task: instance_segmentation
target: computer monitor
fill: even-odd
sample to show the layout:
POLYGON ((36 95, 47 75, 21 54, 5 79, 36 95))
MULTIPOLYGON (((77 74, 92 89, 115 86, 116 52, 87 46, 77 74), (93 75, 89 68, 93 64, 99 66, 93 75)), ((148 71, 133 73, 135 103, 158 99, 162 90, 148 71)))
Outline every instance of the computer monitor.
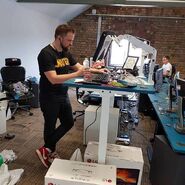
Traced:
POLYGON ((169 103, 169 107, 167 111, 171 112, 175 112, 177 110, 173 109, 172 104, 173 106, 173 101, 177 100, 178 93, 177 86, 177 79, 179 79, 179 72, 175 73, 175 74, 171 82, 169 83, 168 88, 168 95, 169 103))
POLYGON ((124 45, 122 42, 121 45, 117 43, 117 42, 113 40, 109 49, 106 60, 107 61, 106 66, 109 68, 114 68, 121 69, 125 60, 126 56, 127 56, 128 44, 124 42, 124 45))
POLYGON ((156 70, 155 75, 155 82, 154 86, 157 92, 159 92, 162 87, 163 83, 163 68, 160 68, 156 70))
POLYGON ((185 80, 180 78, 178 78, 177 77, 176 82, 177 96, 185 97, 185 80))
POLYGON ((177 96, 178 94, 177 98, 178 110, 177 114, 178 112, 178 121, 175 128, 176 128, 177 131, 182 134, 185 134, 185 80, 180 78, 176 80, 177 96))
POLYGON ((110 31, 103 31, 100 38, 95 52, 93 57, 93 61, 96 61, 104 58, 107 54, 108 49, 111 43, 110 40, 105 39, 108 37, 106 36, 114 36, 115 34, 114 32, 110 31))

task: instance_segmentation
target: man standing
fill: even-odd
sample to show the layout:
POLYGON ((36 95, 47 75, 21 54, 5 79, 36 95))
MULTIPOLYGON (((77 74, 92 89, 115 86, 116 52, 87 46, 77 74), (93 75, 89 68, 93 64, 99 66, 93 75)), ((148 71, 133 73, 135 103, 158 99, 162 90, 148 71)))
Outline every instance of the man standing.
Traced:
POLYGON ((40 85, 39 83, 40 91, 40 96, 39 94, 40 102, 40 106, 43 113, 44 119, 44 140, 45 144, 40 148, 36 150, 37 155, 46 168, 50 167, 49 166, 51 158, 57 157, 55 150, 56 148, 56 144, 59 140, 59 139, 65 135, 65 133, 71 129, 74 123, 73 121, 72 110, 71 106, 67 92, 68 91, 68 87, 62 84, 67 80, 83 75, 83 66, 76 62, 69 51, 70 47, 72 46, 75 35, 75 30, 71 27, 67 25, 59 25, 55 31, 55 39, 53 42, 42 49, 38 56, 38 60, 40 75, 40 85), (61 123, 56 129, 56 124, 58 117, 61 123), (68 73, 70 68, 74 70, 74 73, 68 73))
MULTIPOLYGON (((38 56, 38 60, 40 75, 40 85, 39 83, 40 91, 40 96, 39 94, 40 102, 40 106, 43 113, 44 121, 44 139, 45 145, 36 150, 36 153, 44 166, 48 168, 53 158, 58 157, 55 151, 57 142, 71 129, 74 124, 72 112, 72 108, 70 102, 67 91, 68 91, 68 87, 63 84, 66 80, 84 75, 85 75, 85 69, 81 64, 77 63, 69 51, 70 47, 72 46, 75 35, 75 30, 71 26, 64 24, 57 27, 55 31, 55 38, 53 42, 42 49, 38 56), (60 121, 60 125, 56 128, 56 124, 58 117, 60 121), (75 71, 73 73, 69 73, 69 68, 75 71)), ((96 69, 92 70, 93 72, 98 70, 96 69)), ((103 72, 103 70, 99 70, 97 71, 103 72)))
POLYGON ((172 66, 169 61, 170 59, 170 57, 169 56, 165 56, 162 58, 163 66, 162 64, 163 72, 163 76, 166 77, 170 77, 172 72, 172 66))

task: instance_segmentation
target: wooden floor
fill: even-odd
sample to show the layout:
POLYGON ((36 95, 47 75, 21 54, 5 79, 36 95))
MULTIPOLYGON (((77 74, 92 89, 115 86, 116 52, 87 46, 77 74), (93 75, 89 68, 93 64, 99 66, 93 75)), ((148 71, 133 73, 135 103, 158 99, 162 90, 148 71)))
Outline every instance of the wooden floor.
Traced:
MULTIPOLYGON (((34 114, 33 116, 29 116, 26 112, 18 112, 15 116, 15 120, 7 120, 7 129, 9 133, 15 133, 15 138, 11 140, 7 140, 1 137, 0 144, 0 152, 5 149, 14 151, 17 157, 16 160, 8 164, 9 169, 16 169, 23 168, 24 172, 22 177, 17 185, 44 185, 44 177, 47 171, 47 170, 38 159, 35 153, 36 149, 43 145, 43 119, 42 114, 39 108, 31 109, 34 114)), ((149 162, 147 156, 147 152, 146 147, 150 144, 149 140, 153 135, 154 130, 155 126, 155 121, 148 117, 140 114, 140 120, 139 124, 134 131, 132 131, 131 145, 134 146, 141 147, 143 152, 144 162, 144 168, 142 180, 142 185, 151 185, 149 179, 149 171, 150 167, 149 162)), ((57 151, 62 159, 69 159, 72 154, 76 148, 80 148, 83 155, 85 147, 82 143, 83 129, 83 116, 80 116, 75 123, 74 127, 59 141, 57 145, 57 151)), ((73 110, 83 110, 85 107, 79 104, 76 100, 75 93, 74 89, 70 89, 69 92, 71 101, 73 106, 73 110)))

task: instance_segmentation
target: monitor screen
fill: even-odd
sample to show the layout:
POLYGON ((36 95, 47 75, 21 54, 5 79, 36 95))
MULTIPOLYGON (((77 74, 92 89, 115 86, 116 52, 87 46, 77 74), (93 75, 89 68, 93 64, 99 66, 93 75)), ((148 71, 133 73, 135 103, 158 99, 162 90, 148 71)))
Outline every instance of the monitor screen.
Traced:
POLYGON ((155 75, 155 87, 156 91, 159 91, 161 88, 163 84, 163 68, 160 68, 156 70, 155 75))
POLYGON ((119 41, 113 40, 109 49, 108 56, 107 54, 108 58, 106 58, 107 64, 106 62, 106 66, 110 68, 114 67, 119 68, 121 69, 123 65, 123 64, 125 61, 128 54, 128 46, 129 42, 128 41, 124 39, 120 40, 116 39, 119 41))
POLYGON ((183 97, 185 97, 185 80, 180 78, 178 78, 177 80, 176 78, 176 83, 177 95, 183 97))

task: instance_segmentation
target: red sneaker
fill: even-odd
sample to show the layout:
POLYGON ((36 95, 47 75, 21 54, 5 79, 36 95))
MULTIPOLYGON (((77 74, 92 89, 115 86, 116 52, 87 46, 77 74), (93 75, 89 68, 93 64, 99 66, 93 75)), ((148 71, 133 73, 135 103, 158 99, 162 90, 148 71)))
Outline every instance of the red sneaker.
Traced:
POLYGON ((48 168, 50 164, 49 161, 49 156, 51 152, 50 149, 43 147, 42 147, 38 149, 37 148, 36 153, 38 157, 46 168, 48 168))
POLYGON ((53 152, 49 154, 48 159, 48 160, 51 164, 54 160, 56 158, 60 159, 60 156, 56 153, 58 152, 53 152))

